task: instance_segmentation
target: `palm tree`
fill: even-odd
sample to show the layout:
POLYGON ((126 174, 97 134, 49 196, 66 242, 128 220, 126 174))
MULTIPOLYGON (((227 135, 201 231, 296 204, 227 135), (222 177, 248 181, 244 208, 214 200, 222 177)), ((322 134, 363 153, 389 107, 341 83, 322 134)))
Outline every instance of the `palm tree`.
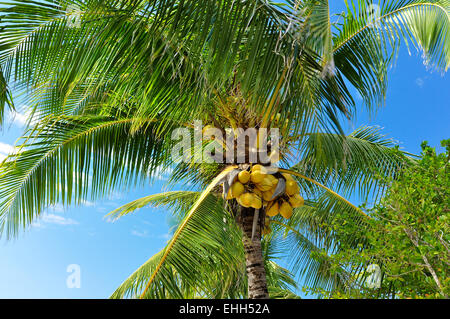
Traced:
MULTIPOLYGON (((380 192, 376 179, 378 175, 392 177, 410 160, 375 128, 363 127, 346 136, 340 123, 353 117, 356 110, 351 90, 357 90, 370 111, 383 104, 387 82, 387 72, 401 41, 412 44, 422 51, 426 64, 445 71, 450 64, 450 2, 446 0, 419 0, 385 1, 377 8, 367 1, 352 1, 340 15, 331 15, 328 0, 274 2, 265 0, 135 1, 13 1, 1 7, 0 60, 0 116, 8 108, 15 110, 11 90, 23 97, 29 116, 28 126, 16 152, 0 165, 0 231, 10 238, 31 224, 48 206, 59 202, 65 205, 79 204, 88 198, 95 199, 111 192, 149 183, 162 170, 172 169, 171 184, 191 181, 193 190, 168 192, 139 199, 112 212, 116 218, 146 206, 169 205, 179 221, 172 238, 164 249, 146 262, 119 287, 112 297, 172 298, 191 297, 235 297, 266 298, 270 296, 292 297, 293 278, 301 275, 309 286, 343 288, 353 272, 347 269, 330 269, 327 256, 347 245, 364 245, 364 222, 369 217, 343 197, 358 191, 364 197, 374 196, 380 192), (253 163, 198 163, 195 154, 186 162, 175 163, 171 155, 174 144, 170 134, 181 126, 191 131, 195 119, 224 131, 228 128, 266 128, 281 127, 280 156, 281 172, 293 175, 307 200, 305 205, 296 209, 288 221, 279 216, 271 218, 272 232, 264 234, 266 207, 259 209, 241 207, 235 199, 227 200, 221 196, 237 173, 253 163), (327 225, 340 220, 354 223, 356 232, 347 235, 327 225), (273 258, 284 252, 290 261, 289 270, 278 266, 273 258)), ((206 147, 218 139, 201 145, 206 147)))

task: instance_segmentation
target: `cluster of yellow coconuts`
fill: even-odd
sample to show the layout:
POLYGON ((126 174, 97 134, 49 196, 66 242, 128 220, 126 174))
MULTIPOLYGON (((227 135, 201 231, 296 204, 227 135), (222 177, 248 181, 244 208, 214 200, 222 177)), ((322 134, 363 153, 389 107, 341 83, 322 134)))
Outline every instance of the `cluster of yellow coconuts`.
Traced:
POLYGON ((266 216, 273 217, 279 214, 284 218, 288 219, 292 216, 293 208, 300 207, 304 204, 304 200, 299 194, 300 189, 297 183, 290 174, 282 173, 282 175, 286 181, 284 193, 278 194, 274 199, 273 196, 280 179, 269 173, 268 169, 261 165, 257 164, 252 166, 250 170, 241 170, 234 180, 229 190, 226 198, 227 200, 236 199, 239 204, 244 207, 251 207, 256 209, 260 209, 266 206, 266 216))

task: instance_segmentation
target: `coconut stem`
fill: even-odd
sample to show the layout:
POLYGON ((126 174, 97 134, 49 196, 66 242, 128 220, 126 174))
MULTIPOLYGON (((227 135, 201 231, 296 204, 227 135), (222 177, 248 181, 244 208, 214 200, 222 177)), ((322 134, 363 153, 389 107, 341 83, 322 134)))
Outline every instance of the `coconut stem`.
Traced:
POLYGON ((255 233, 257 225, 259 218, 259 209, 255 209, 252 228, 252 233, 251 240, 254 241, 255 233))

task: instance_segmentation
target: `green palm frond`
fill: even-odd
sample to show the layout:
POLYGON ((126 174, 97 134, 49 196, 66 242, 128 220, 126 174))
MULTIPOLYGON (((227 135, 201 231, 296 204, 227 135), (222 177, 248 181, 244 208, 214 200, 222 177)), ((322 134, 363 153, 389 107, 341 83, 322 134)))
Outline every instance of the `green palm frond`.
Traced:
MULTIPOLYGON (((273 222, 280 234, 277 240, 285 253, 288 266, 293 275, 305 285, 311 288, 334 289, 344 288, 347 283, 348 274, 346 270, 340 267, 336 267, 330 261, 329 252, 323 242, 316 237, 311 235, 315 233, 309 228, 305 227, 305 216, 304 211, 309 210, 316 211, 310 207, 305 207, 295 210, 292 219, 287 224, 277 220, 273 222)), ((308 220, 309 224, 315 221, 308 220)))
POLYGON ((358 129, 346 136, 326 133, 316 133, 308 134, 302 141, 299 152, 302 159, 299 163, 292 167, 292 169, 327 185, 337 191, 341 191, 347 196, 357 189, 361 198, 365 200, 376 193, 382 192, 376 179, 387 178, 395 178, 400 169, 413 163, 414 159, 407 153, 400 151, 394 141, 385 137, 379 127, 370 127, 366 126, 358 129))
POLYGON ((292 273, 288 269, 281 266, 276 261, 281 261, 286 252, 280 244, 278 230, 275 226, 273 231, 269 234, 264 236, 261 243, 264 260, 264 265, 266 272, 266 278, 268 287, 283 289, 284 292, 293 291, 298 287, 292 273))
MULTIPOLYGON (((224 216, 223 212, 220 217, 212 212, 217 212, 217 209, 208 209, 214 202, 209 205, 202 205, 204 201, 212 199, 209 195, 211 191, 218 183, 223 178, 233 169, 232 165, 220 173, 200 195, 185 217, 167 246, 156 268, 153 272, 141 295, 141 298, 147 298, 158 295, 163 287, 168 288, 163 283, 172 271, 174 266, 178 274, 182 277, 185 282, 194 281, 197 272, 202 268, 197 265, 200 261, 201 251, 199 247, 208 250, 216 250, 222 261, 228 262, 231 267, 237 263, 235 251, 228 246, 233 245, 233 241, 230 241, 230 233, 224 229, 224 216)), ((215 198, 215 204, 223 208, 223 203, 221 198, 215 198)))
POLYGON ((305 187, 302 189, 308 193, 313 194, 318 193, 313 191, 309 191, 307 187, 303 185, 307 185, 311 189, 315 189, 323 192, 343 203, 344 203, 350 207, 356 212, 358 212, 358 215, 365 215, 363 211, 352 204, 346 199, 337 193, 326 186, 315 180, 311 178, 301 174, 293 170, 283 169, 278 169, 282 173, 286 173, 292 175, 297 178, 300 183, 305 187))
MULTIPOLYGON (((273 234, 262 239, 269 290, 276 297, 294 297, 295 276, 303 277, 308 285, 335 289, 344 286, 355 271, 332 266, 329 256, 346 247, 365 247, 364 233, 369 216, 345 198, 357 191, 366 200, 382 193, 376 178, 394 178, 400 169, 413 161, 375 128, 363 127, 345 137, 341 124, 342 117, 351 118, 355 113, 355 102, 350 92, 355 87, 370 109, 382 104, 386 93, 387 73, 402 39, 421 50, 428 65, 446 71, 450 65, 450 0, 382 0, 378 17, 371 12, 373 1, 352 0, 336 22, 330 13, 328 0, 286 1, 282 3, 264 0, 134 1, 16 1, 3 4, 0 9, 0 125, 7 107, 14 110, 11 92, 24 97, 30 120, 18 151, 0 164, 0 233, 12 237, 39 217, 47 206, 59 203, 66 205, 105 195, 114 189, 130 187, 148 181, 162 168, 175 167, 170 182, 189 181, 204 192, 168 192, 138 199, 113 211, 110 216, 117 218, 147 206, 169 206, 180 222, 173 237, 162 251, 151 258, 124 282, 112 297, 179 298, 245 298, 247 286, 241 232, 216 191, 220 180, 230 170, 222 164, 173 163, 171 157, 171 133, 177 127, 191 127, 194 119, 230 124, 220 114, 217 102, 237 97, 246 117, 254 119, 250 126, 265 127, 278 112, 289 140, 297 143, 300 160, 291 170, 280 170, 295 176, 307 200, 307 205, 297 210, 287 225, 276 219, 273 234), (283 254, 290 255, 291 266, 285 269, 274 261, 283 254), (343 233, 338 226, 343 223, 352 223, 354 233, 343 233), (73 18, 80 19, 77 27, 72 26, 73 18), (81 12, 69 13, 69 6, 81 12)), ((286 148, 283 157, 284 164, 290 161, 293 150, 286 148)))
MULTIPOLYGON (((202 255, 202 259, 205 263, 196 266, 203 267, 204 271, 198 273, 195 279, 195 285, 187 284, 174 268, 173 272, 173 276, 169 276, 165 283, 170 289, 161 289, 161 293, 164 298, 218 298, 222 299, 227 298, 238 299, 247 297, 247 283, 244 275, 245 271, 245 262, 242 255, 239 272, 222 263, 216 257, 214 251, 208 251, 209 255, 202 255)), ((135 298, 139 296, 159 261, 164 250, 162 250, 152 257, 124 281, 110 297, 114 299, 130 297, 135 298)), ((284 287, 288 284, 295 283, 290 273, 285 269, 281 267, 273 261, 265 259, 267 266, 266 265, 267 276, 270 280, 268 288, 271 293, 271 298, 278 299, 285 299, 300 298, 290 289, 284 287)), ((237 252, 244 254, 238 251, 243 247, 236 246, 237 252)))
MULTIPOLYGON (((300 276, 312 287, 320 287, 326 289, 336 289, 345 287, 347 279, 351 277, 354 270, 348 271, 344 269, 334 267, 329 260, 329 255, 339 251, 344 247, 363 247, 367 243, 363 233, 369 226, 369 218, 362 209, 357 207, 340 195, 324 185, 310 178, 291 170, 280 169, 281 172, 288 173, 296 177, 303 192, 309 197, 314 196, 309 204, 297 209, 287 224, 281 224, 286 230, 288 243, 286 247, 291 249, 286 256, 290 261, 293 273, 300 276), (341 223, 351 223, 354 230, 351 234, 347 232, 341 232, 337 226, 341 223)), ((275 220, 275 224, 280 223, 275 220)))
MULTIPOLYGON (((5 25, 2 39, 5 44, 0 54, 0 61, 9 67, 6 73, 17 81, 36 85, 52 80, 66 96, 77 84, 89 84, 91 93, 108 82, 113 84, 115 92, 140 93, 151 88, 142 83, 145 78, 151 78, 154 70, 159 70, 160 77, 168 79, 182 72, 182 78, 185 83, 185 88, 189 87, 190 77, 195 74, 196 85, 203 86, 199 78, 203 78, 192 65, 206 62, 215 69, 204 68, 203 72, 211 72, 208 81, 212 87, 218 76, 228 75, 234 68, 240 44, 245 41, 251 55, 262 50, 268 52, 257 57, 263 60, 276 57, 270 51, 270 47, 258 49, 256 40, 274 36, 275 24, 268 28, 262 27, 274 19, 272 15, 279 14, 274 6, 269 6, 262 2, 237 3, 233 6, 223 5, 209 1, 183 3, 178 1, 145 1, 110 3, 91 1, 81 5, 77 1, 58 4, 35 3, 16 1, 13 7, 2 8, 3 15, 2 20, 5 25), (82 20, 79 28, 69 28, 68 23, 69 17, 66 11, 68 5, 76 5, 82 12, 82 20), (229 24, 230 18, 234 21, 248 21, 250 25, 243 23, 229 24), (218 70, 224 67, 223 61, 228 61, 225 70, 218 70), (221 37, 225 30, 230 38, 221 37), (204 52, 211 56, 204 60, 204 52), (63 70, 59 65, 66 65, 63 70), (33 12, 33 15, 23 14, 33 12), (254 42, 248 37, 254 37, 254 42)), ((242 66, 247 83, 256 73, 261 76, 260 64, 242 66)), ((266 63, 265 66, 273 68, 277 66, 266 63)))
MULTIPOLYGON (((198 217, 194 217, 192 222, 198 224, 197 218, 205 218, 204 213, 208 215, 205 222, 209 225, 202 225, 208 234, 201 234, 193 235, 193 226, 187 226, 187 230, 192 237, 179 236, 174 248, 171 252, 165 267, 160 268, 160 264, 167 248, 156 254, 140 267, 113 293, 112 298, 139 297, 143 292, 149 280, 157 269, 161 273, 158 278, 163 281, 152 285, 152 291, 145 297, 150 298, 212 298, 239 297, 246 288, 245 280, 239 279, 244 270, 225 266, 223 256, 227 256, 226 262, 239 257, 243 258, 242 251, 239 251, 239 246, 231 247, 235 244, 240 242, 240 237, 235 225, 228 212, 224 210, 223 202, 214 195, 209 194, 196 210, 198 217), (224 242, 224 231, 228 237, 228 244, 222 246, 228 250, 218 249, 224 242), (183 260, 184 264, 170 264, 170 260, 183 260), (197 245, 198 249, 194 250, 186 241, 193 239, 192 245, 197 245), (189 268, 195 266, 198 271, 192 271, 188 272, 189 268), (194 254, 191 259, 184 255, 188 253, 194 254), (180 253, 180 246, 186 248, 180 253), (213 243, 215 237, 217 242, 213 243)), ((123 214, 147 206, 158 207, 162 205, 169 206, 171 213, 181 218, 180 223, 182 223, 192 205, 196 202, 200 194, 199 192, 192 192, 181 191, 177 192, 169 192, 148 196, 125 205, 108 215, 123 214)))
POLYGON ((426 63, 446 71, 450 65, 450 2, 446 0, 421 0, 383 1, 379 4, 371 1, 361 0, 356 1, 352 0, 347 5, 347 12, 343 13, 343 23, 336 28, 336 33, 333 40, 335 66, 360 93, 369 107, 383 102, 386 90, 387 78, 387 70, 401 42, 411 42, 422 52, 426 63))
MULTIPOLYGON (((328 63, 333 63, 332 29, 333 25, 331 20, 332 16, 330 14, 330 5, 328 0, 312 0, 308 1, 303 1, 303 3, 299 4, 300 8, 299 9, 302 14, 305 18, 301 32, 304 34, 303 36, 307 42, 314 50, 320 54, 322 60, 321 62, 324 66, 328 63)), ((332 71, 331 73, 327 75, 332 75, 332 71)))
MULTIPOLYGON (((230 214, 224 210, 222 201, 216 202, 219 200, 211 193, 199 207, 197 214, 201 214, 205 211, 219 222, 210 224, 207 230, 213 235, 189 237, 189 240, 200 241, 195 243, 198 247, 195 257, 195 265, 183 256, 177 256, 173 258, 185 260, 184 267, 196 267, 203 270, 196 272, 187 277, 178 272, 178 266, 172 266, 171 270, 165 271, 163 286, 154 285, 158 292, 153 292, 146 297, 183 298, 241 298, 247 296, 247 284, 245 276, 245 263, 244 254, 241 242, 241 233, 230 214), (217 251, 217 247, 223 244, 223 236, 215 237, 224 232, 228 238, 229 245, 225 247, 237 258, 233 267, 228 263, 229 259, 224 260, 222 250, 217 251), (214 249, 210 249, 211 241, 215 238, 219 239, 214 249)), ((189 211, 188 206, 196 201, 200 193, 188 191, 174 191, 148 196, 132 202, 121 207, 109 214, 118 217, 146 206, 158 207, 162 205, 171 207, 170 211, 174 214, 185 218, 189 211)), ((267 236, 263 241, 265 266, 267 273, 269 289, 273 292, 272 298, 298 298, 292 291, 296 286, 295 281, 288 270, 278 265, 275 261, 279 256, 281 252, 276 250, 275 240, 267 236)), ((165 249, 152 257, 140 267, 113 293, 112 298, 137 297, 142 294, 144 287, 159 264, 165 249)), ((179 254, 176 249, 171 254, 179 254)))
POLYGON ((94 198, 107 194, 118 187, 127 187, 151 178, 157 167, 162 167, 170 154, 170 150, 164 139, 159 138, 157 127, 150 125, 134 135, 129 134, 134 119, 119 119, 100 117, 63 117, 55 119, 50 119, 48 124, 37 127, 29 131, 30 136, 19 147, 18 153, 11 155, 0 167, 0 230, 5 231, 8 238, 17 234, 18 230, 31 224, 34 219, 39 216, 45 207, 59 202, 65 205, 80 203, 89 197, 94 198))
POLYGON ((3 74, 1 64, 0 67, 0 125, 1 127, 4 117, 4 113, 6 106, 11 110, 14 110, 14 106, 12 98, 11 93, 8 87, 8 84, 3 74))
POLYGON ((85 108, 117 106, 125 102, 136 105, 135 115, 141 118, 170 117, 182 124, 211 109, 207 102, 214 90, 225 92, 239 83, 239 88, 248 99, 249 108, 263 112, 273 92, 273 87, 282 80, 281 112, 285 118, 291 118, 297 132, 315 124, 310 115, 319 113, 326 117, 339 129, 336 112, 348 113, 346 104, 351 103, 351 98, 339 75, 325 81, 317 77, 322 68, 315 53, 300 43, 292 45, 292 36, 280 37, 279 31, 286 27, 286 17, 293 7, 265 1, 224 2, 206 0, 197 2, 171 1, 139 1, 116 4, 91 1, 84 3, 45 4, 16 1, 13 7, 2 8, 5 33, 1 35, 5 46, 0 49, 0 64, 5 65, 5 77, 14 81, 15 87, 27 93, 27 104, 38 118, 59 114, 69 115, 82 113, 85 108), (70 17, 65 10, 68 5, 77 5, 82 12, 80 28, 72 28, 68 25, 70 17), (22 13, 33 12, 32 18, 22 13))
POLYGON ((174 211, 180 214, 187 211, 195 202, 195 201, 200 194, 199 192, 191 191, 170 191, 157 194, 149 195, 133 201, 122 206, 109 213, 107 216, 112 219, 116 220, 127 214, 132 213, 142 208, 149 206, 156 207, 163 206, 167 206, 171 207, 174 211))

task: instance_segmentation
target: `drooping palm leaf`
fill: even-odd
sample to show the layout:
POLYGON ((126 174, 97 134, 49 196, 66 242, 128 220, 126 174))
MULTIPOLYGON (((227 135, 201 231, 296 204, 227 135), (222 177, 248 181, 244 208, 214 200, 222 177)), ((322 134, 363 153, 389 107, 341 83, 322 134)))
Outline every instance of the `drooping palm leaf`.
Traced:
POLYGON ((341 23, 337 25, 333 42, 334 59, 336 67, 339 71, 358 91, 364 99, 367 106, 372 107, 383 103, 387 82, 387 70, 402 41, 412 43, 422 52, 426 63, 441 70, 447 70, 450 65, 450 2, 446 0, 414 0, 390 1, 386 0, 379 3, 365 0, 350 0, 347 5, 347 11, 343 13, 341 23))
POLYGON ((14 105, 12 99, 11 93, 8 87, 7 81, 4 78, 1 65, 0 66, 0 125, 2 125, 2 122, 4 118, 4 112, 7 105, 10 110, 14 110, 14 105))
POLYGON ((394 178, 399 170, 414 161, 410 154, 399 151, 394 141, 385 137, 379 127, 362 127, 346 136, 323 133, 316 133, 308 134, 303 140, 299 150, 301 161, 290 169, 292 169, 329 186, 337 191, 342 191, 346 196, 351 195, 354 190, 358 190, 360 197, 365 200, 380 190, 378 186, 377 178, 394 178))
POLYGON ((321 70, 314 53, 301 43, 292 46, 292 34, 280 37, 279 31, 285 26, 290 7, 264 1, 222 2, 205 1, 194 2, 167 1, 108 3, 89 1, 85 3, 44 4, 16 1, 13 7, 4 8, 4 48, 0 52, 0 63, 7 65, 7 78, 14 78, 15 86, 28 92, 30 108, 39 116, 80 112, 86 107, 85 102, 97 96, 96 104, 116 105, 128 100, 138 104, 137 114, 140 118, 169 117, 180 122, 185 122, 202 113, 213 90, 225 91, 237 83, 249 102, 249 108, 264 110, 276 84, 282 79, 281 111, 284 116, 291 113, 296 131, 310 127, 311 114, 324 113, 339 128, 334 108, 346 112, 345 103, 352 102, 341 78, 324 81, 316 76, 321 70), (77 5, 82 13, 80 27, 75 29, 68 24, 70 17, 66 11, 68 5, 77 5), (33 13, 32 18, 22 13, 33 13), (26 23, 28 28, 20 29, 26 23), (171 112, 165 112, 170 105, 171 112))
POLYGON ((165 162, 170 154, 169 145, 157 134, 157 127, 151 125, 132 136, 129 132, 133 119, 119 119, 100 117, 64 117, 50 120, 47 124, 29 131, 32 136, 37 134, 36 138, 26 139, 19 149, 18 153, 12 155, 0 166, 0 230, 5 231, 8 237, 16 235, 19 229, 27 227, 48 206, 60 202, 65 205, 80 203, 89 197, 93 198, 108 194, 111 190, 132 185, 150 178, 157 168, 165 162))
MULTIPOLYGON (((168 274, 172 272, 172 267, 176 267, 177 272, 186 280, 189 278, 195 278, 195 269, 201 269, 194 267, 187 267, 187 265, 193 265, 200 260, 194 256, 200 253, 197 245, 201 239, 202 246, 211 249, 220 249, 223 254, 224 260, 229 261, 231 266, 236 263, 232 260, 237 257, 228 251, 227 246, 233 243, 229 240, 229 236, 223 227, 223 217, 213 215, 209 209, 202 208, 202 204, 208 196, 211 191, 233 168, 232 165, 220 173, 200 195, 174 234, 159 262, 152 274, 141 296, 142 297, 155 296, 161 288, 160 284, 168 274), (211 225, 218 223, 222 224, 222 228, 216 227, 221 232, 213 234, 211 225), (218 245, 218 238, 223 238, 222 245, 218 245)), ((221 202, 215 205, 223 205, 221 202)))
MULTIPOLYGON (((113 297, 135 296, 140 295, 146 298, 183 297, 185 293, 180 293, 180 280, 186 289, 195 289, 197 296, 207 295, 216 297, 225 294, 233 295, 233 289, 224 289, 227 284, 236 284, 235 280, 216 281, 215 285, 211 285, 215 275, 219 277, 221 271, 225 277, 241 276, 243 253, 235 243, 240 243, 240 234, 235 227, 230 227, 234 222, 231 215, 224 209, 222 199, 210 194, 211 190, 220 179, 227 174, 229 170, 225 170, 203 193, 187 192, 171 192, 166 196, 160 194, 145 198, 136 206, 137 201, 117 210, 119 211, 137 209, 141 204, 150 205, 172 204, 184 198, 182 207, 187 208, 186 203, 194 202, 193 206, 183 212, 174 212, 182 217, 181 223, 166 247, 161 253, 151 259, 139 269, 114 293, 113 297), (211 277, 206 276, 211 273, 211 277)), ((242 279, 241 284, 246 283, 242 279)))
MULTIPOLYGON (((214 195, 209 195, 207 199, 200 205, 199 210, 208 210, 209 215, 222 222, 210 224, 207 230, 212 234, 205 238, 196 236, 188 238, 200 241, 196 244, 202 249, 195 253, 195 266, 186 259, 185 267, 201 267, 202 272, 194 272, 187 278, 179 274, 176 266, 172 266, 172 273, 168 272, 165 276, 164 287, 158 287, 160 295, 151 294, 145 297, 184 298, 241 298, 247 296, 247 284, 245 276, 245 263, 241 241, 241 234, 234 221, 221 205, 215 205, 217 200, 214 195), (225 231, 229 244, 227 249, 232 249, 231 253, 239 259, 237 264, 233 265, 224 262, 222 255, 224 250, 209 249, 210 241, 217 237, 218 246, 222 245, 221 236, 214 236, 225 231), (218 227, 216 230, 211 227, 218 227)), ((162 205, 171 207, 170 211, 181 218, 181 223, 192 205, 201 193, 189 191, 172 191, 148 196, 125 205, 112 212, 108 215, 119 217, 146 206, 160 207, 162 205)), ((291 291, 296 285, 289 271, 281 267, 275 262, 281 252, 276 250, 275 246, 276 241, 269 237, 265 237, 263 243, 266 268, 269 288, 273 294, 271 298, 293 298, 297 296, 291 291)), ((113 293, 112 298, 137 297, 141 295, 151 275, 156 269, 165 250, 162 250, 140 267, 113 293)), ((176 250, 170 254, 177 254, 176 250)), ((176 258, 183 258, 181 255, 176 258)))
POLYGON ((347 283, 347 271, 342 268, 337 268, 330 262, 327 249, 315 238, 308 238, 312 231, 308 231, 301 222, 304 222, 303 211, 311 209, 311 207, 305 207, 300 209, 296 209, 292 220, 287 225, 281 221, 274 221, 273 223, 278 226, 279 230, 282 234, 277 240, 285 252, 289 268, 294 275, 301 280, 304 285, 310 288, 319 288, 332 290, 344 287, 347 283))
POLYGON ((286 231, 289 235, 287 247, 291 249, 287 256, 290 261, 293 272, 307 282, 314 288, 335 289, 345 287, 345 280, 353 274, 344 269, 333 267, 329 262, 328 255, 339 251, 343 247, 364 247, 366 241, 363 233, 368 226, 369 215, 329 188, 310 178, 291 170, 280 169, 280 171, 297 177, 303 192, 310 196, 316 196, 310 204, 296 210, 294 214, 286 225, 286 231), (336 226, 344 222, 352 223, 355 231, 351 233, 342 232, 336 226))

